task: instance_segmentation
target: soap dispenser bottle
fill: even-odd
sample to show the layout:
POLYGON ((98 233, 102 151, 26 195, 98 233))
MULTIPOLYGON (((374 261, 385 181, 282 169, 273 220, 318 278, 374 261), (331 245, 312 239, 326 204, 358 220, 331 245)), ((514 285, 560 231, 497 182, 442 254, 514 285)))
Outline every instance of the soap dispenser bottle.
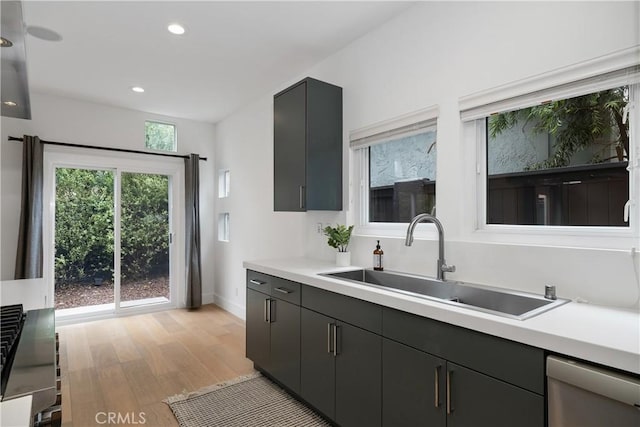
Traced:
POLYGON ((383 269, 383 253, 384 253, 380 246, 379 240, 377 240, 377 243, 376 248, 373 252, 373 269, 378 271, 382 271, 383 269))

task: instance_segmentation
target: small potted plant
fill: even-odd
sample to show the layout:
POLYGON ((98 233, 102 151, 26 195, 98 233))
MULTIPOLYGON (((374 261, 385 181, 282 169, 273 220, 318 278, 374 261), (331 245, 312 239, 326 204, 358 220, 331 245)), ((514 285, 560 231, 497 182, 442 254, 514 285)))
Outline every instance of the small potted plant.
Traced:
POLYGON ((328 245, 339 250, 336 254, 336 264, 339 266, 350 266, 350 252, 348 252, 348 246, 354 225, 348 227, 344 225, 339 224, 334 227, 328 226, 323 229, 324 233, 328 238, 328 245))

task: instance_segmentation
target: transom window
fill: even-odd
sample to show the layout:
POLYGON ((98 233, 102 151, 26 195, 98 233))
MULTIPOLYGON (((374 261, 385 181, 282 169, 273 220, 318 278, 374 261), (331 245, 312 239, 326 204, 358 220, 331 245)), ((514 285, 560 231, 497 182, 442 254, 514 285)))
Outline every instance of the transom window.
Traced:
POLYGON ((152 121, 145 121, 145 144, 146 148, 163 151, 177 152, 177 140, 176 127, 174 124, 152 121))

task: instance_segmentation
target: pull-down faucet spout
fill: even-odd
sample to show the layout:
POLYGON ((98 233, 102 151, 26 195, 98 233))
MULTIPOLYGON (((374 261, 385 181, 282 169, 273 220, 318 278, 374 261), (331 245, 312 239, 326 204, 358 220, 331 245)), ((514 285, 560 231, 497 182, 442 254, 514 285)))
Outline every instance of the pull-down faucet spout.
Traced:
POLYGON ((413 242, 413 236, 416 225, 421 222, 431 222, 436 226, 438 233, 439 247, 438 245, 439 255, 437 263, 437 279, 445 281, 444 272, 455 272, 455 265, 450 266, 446 264, 444 253, 444 231, 441 222, 435 217, 425 212, 414 217, 411 221, 408 227, 405 243, 406 246, 411 246, 413 242))

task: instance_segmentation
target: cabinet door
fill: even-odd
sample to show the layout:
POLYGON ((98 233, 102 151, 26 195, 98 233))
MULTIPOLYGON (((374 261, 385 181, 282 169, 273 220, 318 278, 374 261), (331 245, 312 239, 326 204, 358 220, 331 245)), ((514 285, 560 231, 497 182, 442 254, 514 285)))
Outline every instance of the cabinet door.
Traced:
POLYGON ((302 83, 286 91, 281 93, 274 97, 274 211, 305 211, 306 190, 305 186, 306 176, 306 83, 302 83))
POLYGON ((300 387, 300 307, 290 303, 277 299, 273 299, 271 303, 271 334, 270 373, 277 379, 296 393, 299 393, 300 387))
POLYGON ((444 405, 445 389, 445 375, 446 361, 399 343, 384 338, 383 342, 382 363, 382 381, 384 385, 382 397, 382 408, 383 426, 394 427, 406 427, 421 426, 430 427, 445 426, 446 416, 444 405))
POLYGON ((247 357, 254 362, 254 364, 264 369, 269 369, 270 349, 270 324, 266 320, 266 312, 269 296, 248 288, 247 293, 246 316, 246 351, 247 357))
POLYGON ((330 325, 336 324, 333 319, 301 307, 301 380, 300 395, 310 404, 330 418, 335 420, 335 362, 331 347, 330 325))
POLYGON ((447 421, 447 427, 544 427, 544 397, 531 392, 449 362, 447 362, 447 369, 450 397, 449 403, 450 409, 447 421))
POLYGON ((337 355, 335 359, 336 363, 336 403, 335 420, 338 425, 345 427, 355 426, 372 427, 381 426, 381 390, 382 386, 381 377, 382 365, 381 360, 382 340, 380 336, 348 324, 337 322, 337 355))

